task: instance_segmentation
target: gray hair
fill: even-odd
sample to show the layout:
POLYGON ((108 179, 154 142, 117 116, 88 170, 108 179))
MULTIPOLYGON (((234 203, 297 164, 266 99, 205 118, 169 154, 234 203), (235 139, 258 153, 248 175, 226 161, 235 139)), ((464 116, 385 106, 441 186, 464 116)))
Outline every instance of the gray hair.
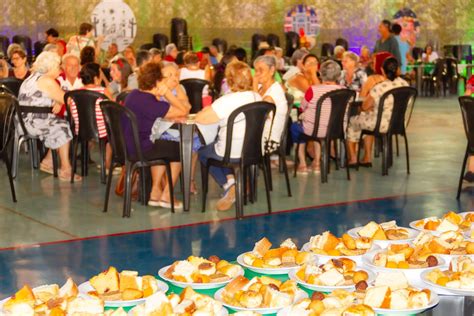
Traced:
POLYGON ((309 52, 305 49, 298 49, 294 51, 292 55, 291 60, 290 60, 292 65, 295 66, 297 65, 298 60, 302 60, 309 52))
POLYGON ((270 68, 272 67, 276 69, 276 59, 274 56, 270 55, 263 55, 256 58, 253 64, 255 69, 256 64, 260 62, 262 62, 268 66, 270 68))
POLYGON ((58 46, 56 44, 50 43, 46 45, 45 45, 43 49, 43 52, 57 52, 58 48, 58 46))
POLYGON ((169 43, 171 44, 166 45, 165 50, 165 55, 169 55, 173 49, 177 49, 176 45, 173 43, 169 43))
POLYGON ((345 48, 343 46, 339 45, 337 45, 334 49, 334 55, 337 55, 342 53, 345 52, 345 48))
POLYGON ((324 62, 321 65, 319 72, 321 76, 321 78, 323 82, 334 82, 338 80, 340 78, 341 74, 341 68, 338 63, 332 60, 328 60, 324 62))
POLYGON ((163 69, 167 67, 171 67, 176 69, 179 70, 179 66, 174 62, 164 61, 162 61, 162 67, 163 69))
POLYGON ((160 49, 156 48, 151 48, 149 51, 152 57, 153 57, 157 55, 161 55, 160 56, 162 55, 162 51, 160 49))
POLYGON ((26 55, 27 55, 25 50, 22 45, 15 43, 13 43, 9 45, 7 49, 7 55, 10 60, 12 57, 13 52, 19 50, 23 51, 25 54, 26 55))
POLYGON ((79 63, 79 65, 81 61, 80 59, 76 54, 68 53, 64 55, 63 55, 62 59, 62 63, 65 64, 68 59, 72 58, 76 59, 79 63))
POLYGON ((36 59, 35 63, 33 65, 33 70, 34 72, 38 72, 42 74, 45 74, 52 70, 56 68, 59 68, 61 61, 61 59, 57 53, 53 52, 42 52, 36 59))
POLYGON ((350 51, 347 51, 346 53, 345 51, 342 57, 344 58, 348 58, 355 62, 357 65, 359 61, 359 56, 356 54, 350 51))

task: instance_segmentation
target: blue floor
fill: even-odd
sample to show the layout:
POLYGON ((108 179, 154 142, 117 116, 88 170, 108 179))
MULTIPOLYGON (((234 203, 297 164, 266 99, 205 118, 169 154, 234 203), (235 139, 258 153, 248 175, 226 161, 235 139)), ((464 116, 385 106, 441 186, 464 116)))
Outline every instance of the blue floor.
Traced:
POLYGON ((469 209, 472 193, 468 188, 460 204, 454 198, 455 192, 442 190, 429 193, 416 194, 317 207, 274 214, 249 217, 242 220, 226 220, 218 222, 120 235, 33 246, 0 251, 0 299, 10 295, 26 283, 35 286, 50 283, 61 283, 70 275, 78 284, 113 264, 119 269, 131 269, 148 274, 156 274, 159 268, 190 255, 208 256, 217 255, 228 260, 234 260, 241 253, 252 249, 255 242, 265 236, 276 244, 290 236, 300 247, 313 235, 329 230, 339 235, 353 227, 362 225, 373 219, 379 222, 395 219, 401 225, 407 225, 410 221, 430 215, 439 215, 448 210, 465 211, 469 209))

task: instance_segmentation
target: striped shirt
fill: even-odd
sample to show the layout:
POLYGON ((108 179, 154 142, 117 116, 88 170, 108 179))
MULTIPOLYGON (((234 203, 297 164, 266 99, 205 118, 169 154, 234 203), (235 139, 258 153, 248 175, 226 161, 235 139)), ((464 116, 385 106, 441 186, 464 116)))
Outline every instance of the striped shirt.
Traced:
MULTIPOLYGON (((335 90, 345 88, 339 85, 328 85, 322 84, 320 85, 314 85, 309 88, 306 93, 303 99, 301 104, 301 108, 303 111, 303 127, 304 133, 308 135, 312 135, 314 129, 316 110, 316 106, 320 97, 326 93, 335 90)), ((328 99, 323 102, 321 112, 317 136, 320 137, 325 137, 327 130, 330 116, 331 112, 331 101, 332 100, 328 99)))
MULTIPOLYGON (((96 102, 96 110, 95 108, 97 126, 98 130, 99 138, 103 138, 107 136, 105 122, 102 111, 100 107, 100 102, 104 99, 98 98, 96 102)), ((79 122, 78 113, 74 102, 71 98, 70 102, 71 114, 74 121, 75 129, 75 134, 77 135, 79 131, 79 122)), ((81 88, 88 90, 97 92, 105 94, 105 88, 100 86, 95 86, 97 87, 81 88)))

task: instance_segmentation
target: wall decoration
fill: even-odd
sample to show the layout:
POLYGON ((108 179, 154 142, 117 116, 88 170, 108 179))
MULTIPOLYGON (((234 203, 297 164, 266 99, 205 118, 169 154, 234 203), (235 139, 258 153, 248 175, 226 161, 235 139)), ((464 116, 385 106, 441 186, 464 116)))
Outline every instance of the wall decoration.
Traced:
POLYGON ((298 33, 300 36, 301 45, 310 49, 314 46, 316 42, 316 38, 319 34, 320 30, 320 26, 318 16, 315 7, 301 4, 293 7, 288 11, 285 17, 284 25, 284 29, 285 33, 292 31, 298 33))
POLYGON ((407 41, 411 46, 415 46, 417 37, 420 31, 420 24, 418 20, 417 16, 410 8, 404 8, 395 13, 393 17, 393 22, 401 25, 402 29, 402 33, 400 34, 401 38, 407 41))
POLYGON ((101 48, 106 50, 111 43, 115 43, 118 45, 119 51, 122 51, 128 46, 132 44, 137 33, 137 23, 133 12, 129 6, 122 0, 102 0, 94 9, 92 13, 91 19, 94 30, 95 36, 104 36, 105 38, 101 48))

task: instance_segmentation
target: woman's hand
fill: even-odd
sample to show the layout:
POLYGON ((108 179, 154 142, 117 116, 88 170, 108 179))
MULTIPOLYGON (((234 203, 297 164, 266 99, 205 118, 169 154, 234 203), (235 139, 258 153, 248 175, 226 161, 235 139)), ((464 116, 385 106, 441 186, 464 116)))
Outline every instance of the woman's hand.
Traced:
POLYGON ((158 86, 158 90, 157 93, 159 97, 161 97, 165 96, 165 95, 169 90, 165 83, 161 82, 160 82, 158 86))
POLYGON ((57 114, 60 113, 62 108, 62 104, 56 102, 53 106, 52 111, 53 114, 57 114))

